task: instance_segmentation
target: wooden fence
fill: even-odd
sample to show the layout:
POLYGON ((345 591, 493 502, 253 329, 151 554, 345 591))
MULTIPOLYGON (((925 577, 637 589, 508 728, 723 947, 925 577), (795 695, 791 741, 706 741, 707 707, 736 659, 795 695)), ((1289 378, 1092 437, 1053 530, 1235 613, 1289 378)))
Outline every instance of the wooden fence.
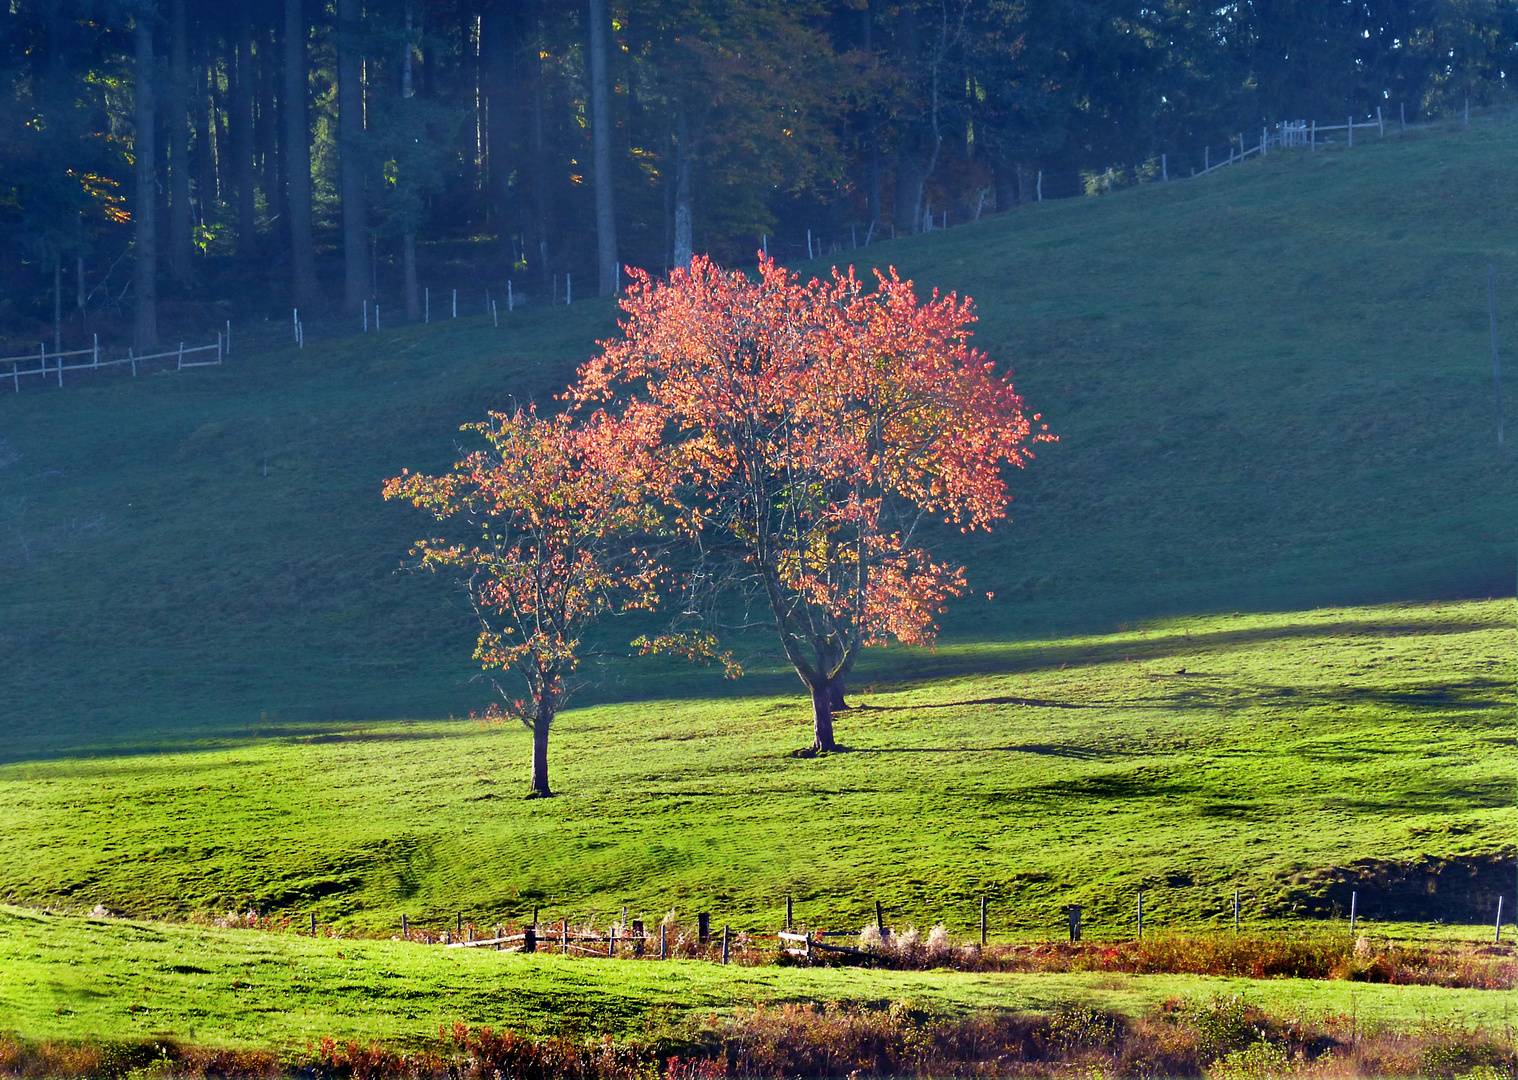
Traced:
POLYGON ((228 350, 228 342, 219 331, 215 344, 189 347, 181 341, 177 348, 162 352, 139 355, 129 348, 126 356, 103 359, 97 336, 91 348, 48 353, 45 344, 39 346, 39 353, 20 356, 0 357, 0 365, 10 364, 10 371, 0 371, 0 380, 10 378, 15 392, 20 392, 22 378, 38 377, 45 383, 54 376, 60 388, 64 386, 64 372, 97 371, 129 364, 133 375, 137 376, 139 367, 160 361, 173 361, 174 370, 221 364, 228 350), (215 359, 186 359, 211 352, 215 352, 215 359), (75 363, 66 363, 70 358, 87 357, 91 359, 75 363))

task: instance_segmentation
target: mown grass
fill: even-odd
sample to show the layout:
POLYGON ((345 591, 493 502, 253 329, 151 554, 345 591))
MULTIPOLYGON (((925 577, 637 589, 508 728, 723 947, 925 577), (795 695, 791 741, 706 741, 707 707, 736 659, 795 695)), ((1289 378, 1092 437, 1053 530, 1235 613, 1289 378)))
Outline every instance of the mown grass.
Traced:
POLYGON ((24 1039, 167 1038, 210 1046, 297 1047, 324 1037, 417 1045, 435 1038, 440 1023, 490 1024, 528 1034, 635 1035, 693 1018, 760 1004, 821 1002, 880 1008, 892 1002, 956 1018, 979 1012, 1047 1012, 1081 1006, 1134 1017, 1150 1014, 1172 997, 1197 1002, 1236 995, 1278 1016, 1316 1020, 1353 1013, 1366 1028, 1410 1029, 1432 1021, 1499 1028, 1510 1020, 1509 996, 1478 991, 1333 982, 1088 974, 1012 975, 726 966, 694 961, 573 960, 370 940, 347 940, 50 915, 0 907, 0 962, 8 976, 0 985, 2 1028, 24 1039))
MULTIPOLYGON (((1282 154, 1204 179, 1057 203, 852 254, 858 263, 896 263, 923 286, 964 290, 979 300, 981 346, 1017 368, 1017 385, 1062 437, 1016 480, 1015 523, 971 544, 948 543, 968 563, 975 596, 952 606, 944 638, 965 644, 1104 630, 1156 616, 1513 593, 1515 541, 1513 460, 1495 448, 1485 292, 1486 263, 1498 269, 1499 333, 1506 348, 1518 313, 1518 207, 1504 198, 1518 127, 1507 113, 1471 126, 1314 155, 1282 154)), ((448 461, 459 425, 514 399, 546 399, 614 324, 609 300, 517 313, 497 332, 479 317, 233 357, 225 368, 0 396, 1 713, 8 718, 10 755, 54 754, 153 731, 247 731, 269 716, 306 721, 463 715, 490 699, 469 663, 469 618, 444 586, 392 574, 422 520, 377 498, 380 480, 404 466, 435 469, 448 461)), ((623 664, 599 697, 725 694, 711 673, 669 673, 623 664)), ((794 685, 770 679, 749 693, 794 685)))
POLYGON ((554 729, 551 764, 557 799, 524 801, 528 738, 523 729, 449 720, 319 724, 270 721, 256 731, 122 746, 94 758, 32 759, 0 767, 0 896, 17 903, 175 918, 249 908, 368 928, 451 924, 457 911, 484 924, 529 916, 607 919, 628 904, 635 919, 706 910, 737 929, 774 929, 788 892, 808 925, 857 931, 882 901, 892 925, 970 932, 986 893, 996 938, 1063 935, 1065 904, 1083 903, 1088 935, 1130 937, 1136 890, 1145 890, 1147 926, 1231 926, 1233 889, 1240 888, 1246 929, 1346 914, 1356 888, 1361 919, 1486 922, 1513 873, 1513 604, 1509 600, 1185 619, 1113 635, 946 649, 918 665, 919 680, 897 682, 896 650, 881 651, 838 730, 852 752, 806 761, 791 754, 805 742, 809 713, 795 696, 640 702, 570 711, 554 729), (1414 874, 1411 887, 1352 873, 1357 865, 1412 867, 1447 859, 1449 874, 1414 874))

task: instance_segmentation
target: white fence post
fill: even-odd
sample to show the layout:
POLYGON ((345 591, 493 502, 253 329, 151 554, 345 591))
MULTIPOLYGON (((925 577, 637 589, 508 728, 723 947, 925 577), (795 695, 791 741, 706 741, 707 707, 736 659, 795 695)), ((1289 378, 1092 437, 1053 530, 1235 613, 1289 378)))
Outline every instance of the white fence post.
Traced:
POLYGON ((1377 121, 1379 133, 1379 137, 1384 138, 1384 122, 1381 105, 1378 105, 1377 110, 1377 121))
POLYGON ((1353 135, 1354 123, 1353 118, 1351 115, 1348 119, 1347 127, 1348 137, 1348 147, 1352 148, 1353 144, 1353 135))

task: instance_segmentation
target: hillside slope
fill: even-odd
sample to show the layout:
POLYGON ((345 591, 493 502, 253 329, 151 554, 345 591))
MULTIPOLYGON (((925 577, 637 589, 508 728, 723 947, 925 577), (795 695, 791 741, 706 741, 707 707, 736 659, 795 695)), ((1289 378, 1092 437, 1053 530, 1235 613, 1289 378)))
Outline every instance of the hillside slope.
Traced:
MULTIPOLYGON (((1016 478, 1015 523, 959 551, 976 587, 997 597, 958 604, 944 622, 948 640, 1003 640, 1052 631, 1104 628, 1169 613, 1273 609, 1382 600, 1512 593, 1515 549, 1514 466, 1495 446, 1484 271, 1496 264, 1503 342, 1518 341, 1518 207, 1508 198, 1518 123, 1504 122, 1315 154, 1282 154, 1198 180, 1038 206, 994 220, 849 254, 898 266, 923 287, 967 291, 980 305, 980 346, 1017 367, 1017 386, 1062 437, 1016 478)), ((514 399, 547 398, 614 323, 609 301, 520 313, 495 331, 484 319, 463 319, 293 350, 235 354, 224 368, 0 396, 0 713, 10 722, 0 754, 25 758, 173 731, 181 736, 295 721, 462 714, 489 701, 472 676, 467 615, 443 584, 393 573, 409 542, 427 527, 414 511, 380 502, 379 481, 402 467, 439 468, 450 458, 459 425, 514 399)), ((659 672, 658 693, 711 692, 719 684, 705 673, 659 672)), ((601 697, 649 693, 653 676, 629 668, 601 697)))

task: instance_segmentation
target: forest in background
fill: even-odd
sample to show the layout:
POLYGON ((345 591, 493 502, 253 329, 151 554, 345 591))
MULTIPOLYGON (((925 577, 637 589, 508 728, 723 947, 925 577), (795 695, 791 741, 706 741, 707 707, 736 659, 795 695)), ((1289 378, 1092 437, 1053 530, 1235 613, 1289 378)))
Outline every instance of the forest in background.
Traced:
POLYGON ((623 264, 664 271, 698 253, 744 261, 764 242, 782 258, 810 253, 813 235, 857 243, 1013 209, 1038 197, 1087 193, 1154 177, 1159 154, 1208 144, 1224 146, 1279 120, 1405 110, 1409 120, 1511 100, 1509 69, 1518 59, 1518 6, 1498 0, 1260 0, 1214 5, 1127 0, 573 0, 9 0, 0 17, 0 341, 74 343, 92 332, 143 349, 236 311, 353 317, 382 301, 389 319, 422 317, 427 283, 513 290, 516 303, 559 299, 615 291, 623 264))

